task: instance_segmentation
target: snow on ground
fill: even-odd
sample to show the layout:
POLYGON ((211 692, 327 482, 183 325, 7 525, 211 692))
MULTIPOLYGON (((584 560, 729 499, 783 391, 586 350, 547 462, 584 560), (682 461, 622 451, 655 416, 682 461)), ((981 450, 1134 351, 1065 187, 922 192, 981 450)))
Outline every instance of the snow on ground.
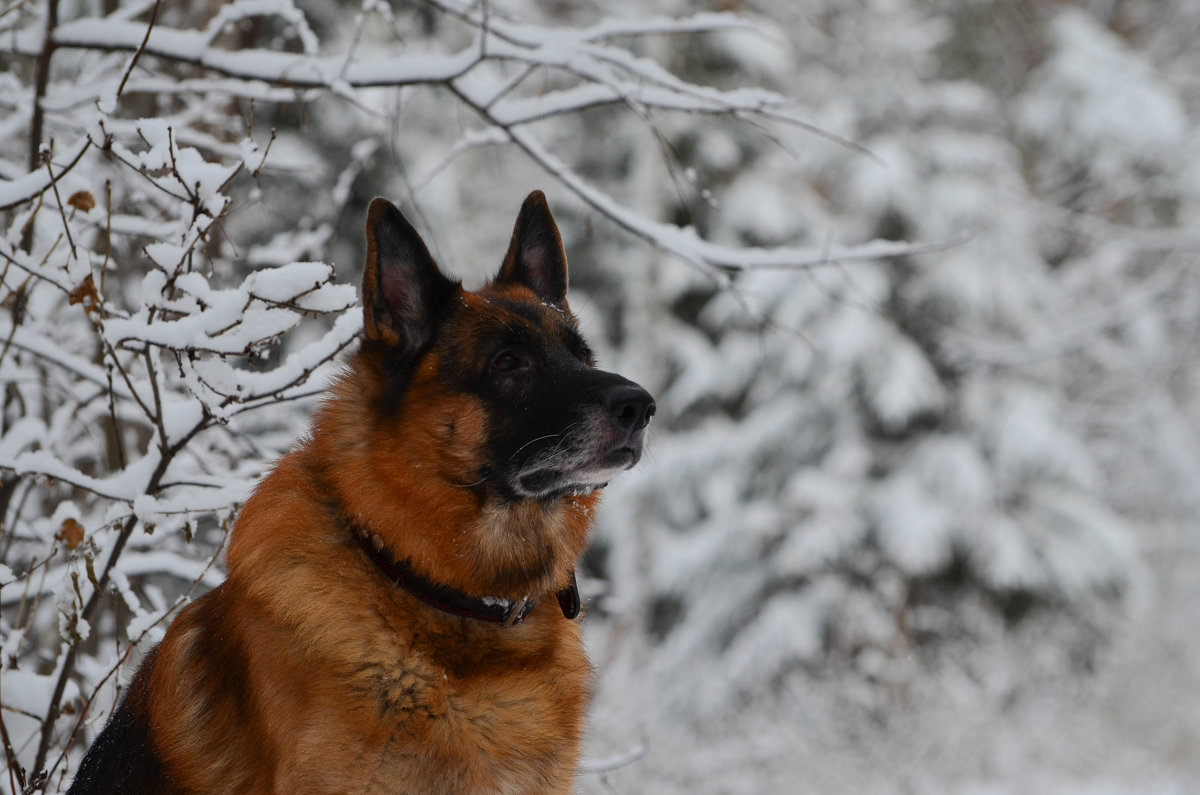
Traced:
POLYGON ((642 673, 606 656, 621 656, 621 639, 602 626, 589 627, 598 682, 588 754, 602 761, 644 744, 645 755, 617 769, 581 776, 582 793, 812 793, 816 795, 891 795, 902 792, 929 795, 1185 795, 1200 792, 1200 552, 1182 527, 1148 528, 1150 538, 1177 539, 1166 546, 1147 543, 1154 584, 1115 644, 1066 674, 1046 658, 1046 635, 1053 627, 1035 627, 981 647, 943 648, 940 663, 928 674, 869 693, 860 676, 851 672, 795 675, 772 698, 743 703, 731 715, 714 715, 702 733, 667 713, 653 695, 662 683, 638 681, 642 673))

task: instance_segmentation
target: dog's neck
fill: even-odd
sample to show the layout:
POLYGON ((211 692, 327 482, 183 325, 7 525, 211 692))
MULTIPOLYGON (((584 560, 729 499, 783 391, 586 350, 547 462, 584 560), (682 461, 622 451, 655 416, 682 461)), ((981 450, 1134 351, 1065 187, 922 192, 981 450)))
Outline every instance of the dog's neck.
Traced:
MULTIPOLYGON (((396 418, 383 425, 369 411, 373 401, 361 399, 369 385, 348 377, 334 385, 333 395, 318 411, 310 439, 301 455, 320 465, 326 482, 317 489, 326 497, 336 500, 343 515, 376 536, 393 559, 406 562, 442 585, 476 597, 490 596, 514 602, 526 597, 539 598, 569 588, 575 566, 582 555, 598 494, 544 501, 483 498, 479 489, 470 488, 473 467, 428 442, 444 429, 440 419, 426 408, 439 402, 419 392, 396 418)), ((464 423, 459 422, 458 433, 464 433, 464 423)))
MULTIPOLYGON (((426 604, 447 613, 477 620, 510 626, 521 623, 530 615, 537 604, 537 600, 529 597, 513 600, 492 596, 475 597, 429 579, 416 572, 408 562, 394 559, 379 536, 355 526, 351 533, 366 556, 386 579, 426 604)), ((575 619, 580 610, 580 600, 574 572, 571 572, 569 585, 555 593, 561 610, 567 620, 575 619)))

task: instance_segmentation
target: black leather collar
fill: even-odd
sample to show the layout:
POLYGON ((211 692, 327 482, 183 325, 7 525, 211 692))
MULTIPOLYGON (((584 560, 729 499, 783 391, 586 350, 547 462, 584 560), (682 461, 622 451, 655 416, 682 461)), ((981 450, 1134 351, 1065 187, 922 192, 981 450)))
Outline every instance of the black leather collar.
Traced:
MULTIPOLYGON (((448 613, 483 621, 511 626, 523 622, 537 605, 537 601, 527 598, 515 601, 498 597, 474 597, 449 586, 434 582, 414 571, 408 562, 395 560, 378 537, 356 527, 351 531, 361 549, 387 579, 428 605, 448 613)), ((569 585, 556 594, 562 614, 568 619, 574 619, 580 611, 580 601, 575 574, 572 570, 569 585)))

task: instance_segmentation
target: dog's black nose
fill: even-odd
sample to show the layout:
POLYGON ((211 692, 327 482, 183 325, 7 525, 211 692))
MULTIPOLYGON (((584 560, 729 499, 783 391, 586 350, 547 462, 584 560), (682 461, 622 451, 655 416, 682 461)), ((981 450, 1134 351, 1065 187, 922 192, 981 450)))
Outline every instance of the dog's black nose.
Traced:
POLYGON ((630 383, 616 386, 610 389, 605 398, 605 407, 618 426, 630 432, 638 431, 647 426, 656 409, 655 403, 651 395, 638 385, 630 383))

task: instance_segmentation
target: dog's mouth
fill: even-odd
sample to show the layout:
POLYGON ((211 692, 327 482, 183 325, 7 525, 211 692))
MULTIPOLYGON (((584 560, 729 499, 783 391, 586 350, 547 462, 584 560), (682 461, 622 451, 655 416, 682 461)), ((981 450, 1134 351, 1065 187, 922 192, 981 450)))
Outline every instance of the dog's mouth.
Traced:
POLYGON ((568 496, 576 497, 589 495, 606 486, 608 482, 592 483, 564 482, 563 474, 558 472, 542 471, 521 478, 520 485, 524 497, 542 499, 549 499, 568 496))
POLYGON ((516 490, 521 497, 536 499, 549 499, 566 496, 582 496, 590 494, 606 486, 613 476, 635 465, 640 457, 640 449, 630 446, 622 446, 583 466, 567 468, 551 467, 541 467, 519 474, 515 482, 516 490))

